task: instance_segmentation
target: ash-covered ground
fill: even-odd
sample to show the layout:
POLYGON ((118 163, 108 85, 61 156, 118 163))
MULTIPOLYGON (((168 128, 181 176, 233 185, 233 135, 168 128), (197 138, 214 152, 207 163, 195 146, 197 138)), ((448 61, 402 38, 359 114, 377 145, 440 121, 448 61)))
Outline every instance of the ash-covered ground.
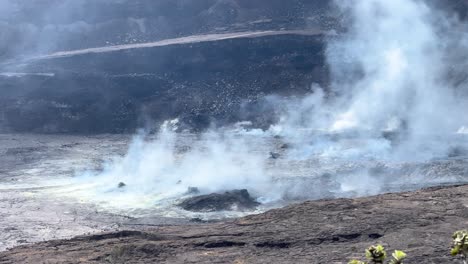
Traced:
MULTIPOLYGON (((255 153, 240 153, 262 158, 257 161, 265 165, 261 174, 256 174, 253 179, 224 179, 229 187, 216 182, 216 177, 227 177, 222 170, 232 168, 220 166, 218 170, 204 169, 207 182, 200 181, 198 187, 203 194, 238 188, 246 188, 262 204, 255 209, 239 211, 224 211, 208 213, 184 211, 176 205, 181 199, 191 197, 185 191, 188 185, 194 185, 198 179, 186 184, 189 179, 182 173, 197 173, 197 168, 182 169, 185 157, 190 156, 196 146, 213 144, 198 134, 183 133, 175 134, 178 140, 173 152, 167 151, 164 155, 174 155, 175 163, 164 161, 163 156, 148 162, 166 162, 162 170, 150 170, 154 175, 136 174, 126 178, 123 174, 109 175, 107 166, 114 167, 126 162, 129 145, 137 140, 128 135, 70 136, 64 135, 0 134, 1 145, 0 210, 2 229, 0 246, 2 250, 23 244, 53 239, 69 238, 79 235, 156 225, 192 224, 191 219, 220 219, 256 213, 309 199, 316 199, 365 196, 394 191, 411 190, 431 186, 467 183, 468 157, 464 150, 467 141, 465 135, 456 135, 452 142, 458 144, 448 156, 421 161, 393 161, 372 157, 358 158, 330 155, 298 153, 298 147, 287 143, 280 137, 257 132, 236 131, 229 134, 247 141, 255 153), (164 170, 172 170, 171 176, 164 176, 164 170), (117 186, 123 180, 127 186, 122 189, 117 186), (137 177, 146 177, 142 183, 137 177)), ((349 136, 340 138, 336 135, 329 135, 349 153, 360 151, 369 141, 349 136)), ((149 144, 154 141, 163 144, 155 135, 147 135, 144 140, 149 144)), ((201 157, 198 163, 210 162, 201 157)), ((206 159, 214 158, 207 154, 206 159)))

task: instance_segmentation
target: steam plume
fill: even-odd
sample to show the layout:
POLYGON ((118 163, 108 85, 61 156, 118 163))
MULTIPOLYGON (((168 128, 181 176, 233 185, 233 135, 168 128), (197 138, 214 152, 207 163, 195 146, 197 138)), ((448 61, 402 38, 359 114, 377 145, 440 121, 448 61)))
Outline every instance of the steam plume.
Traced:
POLYGON ((269 164, 267 152, 259 152, 246 138, 247 132, 231 134, 221 131, 212 131, 200 136, 203 140, 195 140, 191 149, 182 154, 176 149, 177 136, 166 127, 162 129, 158 139, 152 142, 145 142, 141 136, 137 137, 124 158, 111 163, 97 179, 106 179, 112 182, 124 181, 129 183, 129 191, 144 192, 156 191, 170 195, 181 195, 189 186, 198 187, 205 192, 219 191, 238 188, 248 188, 258 196, 271 200, 280 199, 293 190, 295 196, 312 197, 324 187, 342 194, 353 190, 357 194, 372 194, 380 191, 384 183, 389 181, 398 182, 389 175, 403 174, 413 177, 403 182, 430 182, 419 167, 415 169, 403 161, 421 162, 418 166, 437 158, 446 158, 452 147, 467 147, 465 141, 456 139, 466 128, 468 122, 466 114, 467 102, 463 90, 465 84, 455 84, 449 77, 453 65, 466 66, 452 55, 466 50, 466 36, 455 36, 446 30, 450 28, 466 28, 461 22, 432 9, 422 1, 410 0, 376 0, 354 1, 334 1, 340 11, 345 14, 349 26, 345 33, 329 36, 327 56, 332 78, 330 88, 323 88, 313 85, 313 94, 301 99, 272 98, 273 103, 281 105, 283 110, 281 121, 259 136, 280 135, 294 147, 286 152, 283 158, 293 171, 295 161, 308 160, 316 162, 318 168, 310 169, 307 182, 312 184, 302 186, 304 180, 292 185, 280 180, 277 166, 269 164), (323 173, 333 173, 333 179, 338 185, 317 186, 323 173), (375 177, 377 167, 382 170, 384 179, 375 177))

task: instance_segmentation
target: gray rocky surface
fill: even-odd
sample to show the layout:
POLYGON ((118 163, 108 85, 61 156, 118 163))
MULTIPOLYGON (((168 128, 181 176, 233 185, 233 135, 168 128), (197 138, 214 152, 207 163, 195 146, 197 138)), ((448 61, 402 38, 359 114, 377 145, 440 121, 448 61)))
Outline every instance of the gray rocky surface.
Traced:
POLYGON ((451 235, 455 230, 466 228, 468 216, 467 186, 435 188, 414 192, 387 194, 368 198, 325 200, 298 204, 256 215, 249 216, 235 220, 187 226, 166 226, 141 230, 132 230, 79 237, 69 240, 49 241, 30 246, 24 246, 0 253, 0 263, 179 263, 346 263, 352 258, 362 258, 364 249, 373 244, 382 243, 388 250, 401 249, 406 251, 408 255, 407 263, 459 263, 459 260, 450 256, 451 235))

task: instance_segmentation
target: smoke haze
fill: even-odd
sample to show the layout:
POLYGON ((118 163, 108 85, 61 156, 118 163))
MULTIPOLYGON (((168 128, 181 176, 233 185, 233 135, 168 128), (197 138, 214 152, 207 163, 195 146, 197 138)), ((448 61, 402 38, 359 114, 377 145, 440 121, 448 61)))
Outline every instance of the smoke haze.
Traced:
MULTIPOLYGON (((378 0, 356 1, 334 1, 336 10, 343 15, 343 32, 328 32, 326 56, 331 78, 330 87, 311 84, 311 93, 303 98, 289 98, 274 96, 266 98, 279 112, 278 122, 265 131, 248 129, 248 121, 233 127, 212 130, 192 137, 188 148, 178 148, 183 135, 176 133, 177 120, 168 121, 162 126, 156 139, 152 139, 145 133, 136 136, 126 155, 107 162, 102 172, 88 172, 77 180, 91 184, 87 191, 93 193, 95 199, 106 201, 117 195, 123 197, 154 194, 160 199, 177 199, 186 195, 188 187, 198 187, 203 194, 245 188, 262 202, 315 198, 350 196, 375 194, 387 190, 389 184, 396 184, 399 191, 407 184, 428 185, 456 180, 467 175, 450 175, 440 169, 438 161, 451 167, 450 154, 466 155, 467 145, 464 135, 468 126, 466 86, 465 81, 455 81, 466 69, 466 62, 455 55, 465 53, 468 42, 467 34, 453 34, 455 28, 466 33, 466 23, 432 8, 422 1, 410 0, 378 0), (127 185, 122 191, 115 188, 120 181, 127 185)), ((86 30, 88 25, 81 23, 72 26, 86 30)))

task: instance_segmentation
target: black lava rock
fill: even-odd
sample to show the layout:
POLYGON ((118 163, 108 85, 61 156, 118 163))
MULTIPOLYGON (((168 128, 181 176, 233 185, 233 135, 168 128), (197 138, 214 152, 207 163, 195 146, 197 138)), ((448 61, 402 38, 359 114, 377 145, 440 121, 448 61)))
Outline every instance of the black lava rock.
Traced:
POLYGON ((270 152, 270 158, 273 159, 278 159, 281 155, 278 153, 274 152, 270 152))
POLYGON ((215 193, 211 194, 192 197, 185 200, 181 202, 178 206, 188 211, 203 212, 227 211, 238 210, 251 210, 256 208, 260 204, 255 199, 251 197, 247 190, 243 189, 241 190, 234 190, 223 193, 215 193))

